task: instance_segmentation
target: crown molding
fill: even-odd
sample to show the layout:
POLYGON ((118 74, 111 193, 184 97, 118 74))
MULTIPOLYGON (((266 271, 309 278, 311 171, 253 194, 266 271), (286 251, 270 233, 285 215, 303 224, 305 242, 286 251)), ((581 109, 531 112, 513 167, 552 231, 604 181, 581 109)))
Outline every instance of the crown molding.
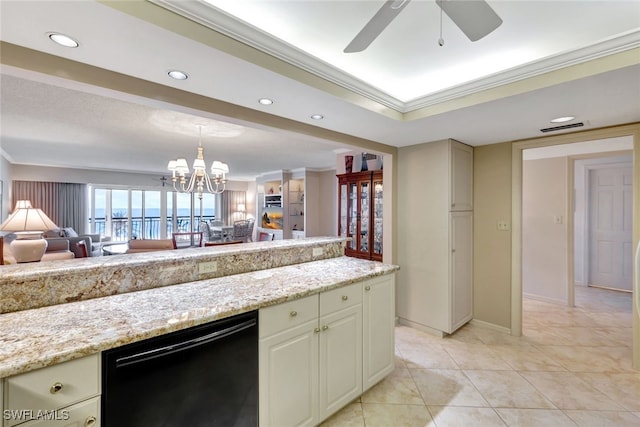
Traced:
MULTIPOLYGON (((460 98, 538 76, 640 47, 640 30, 631 31, 599 42, 595 44, 557 54, 462 84, 432 93, 422 95, 408 102, 404 102, 365 82, 241 20, 205 2, 186 2, 178 0, 147 0, 152 3, 164 8, 298 68, 330 82, 401 114, 403 120, 410 120, 410 117, 420 116, 418 110, 425 109, 460 98), (404 113, 413 113, 408 116, 404 113)), ((640 58, 635 62, 640 63, 640 58)))

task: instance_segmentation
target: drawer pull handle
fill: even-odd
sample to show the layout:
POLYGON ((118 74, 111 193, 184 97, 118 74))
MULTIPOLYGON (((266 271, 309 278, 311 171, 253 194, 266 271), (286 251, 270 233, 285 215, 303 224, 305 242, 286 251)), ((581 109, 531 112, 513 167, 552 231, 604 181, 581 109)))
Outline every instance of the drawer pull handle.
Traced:
POLYGON ((372 288, 368 285, 364 287, 365 291, 370 291, 371 289, 372 288))
POLYGON ((322 328, 322 330, 326 331, 327 329, 328 331, 329 327, 328 325, 324 325, 322 328))
POLYGON ((55 394, 59 392, 63 389, 63 384, 59 382, 55 382, 50 388, 50 392, 51 394, 55 394))
POLYGON ((343 301, 347 301, 348 300, 348 296, 347 295, 343 295, 342 298, 343 301))
POLYGON ((88 416, 84 423, 84 427, 88 427, 95 426, 97 422, 97 418, 94 416, 88 416))
POLYGON ((298 311, 291 311, 290 313, 290 317, 296 317, 298 313, 296 312, 298 311))

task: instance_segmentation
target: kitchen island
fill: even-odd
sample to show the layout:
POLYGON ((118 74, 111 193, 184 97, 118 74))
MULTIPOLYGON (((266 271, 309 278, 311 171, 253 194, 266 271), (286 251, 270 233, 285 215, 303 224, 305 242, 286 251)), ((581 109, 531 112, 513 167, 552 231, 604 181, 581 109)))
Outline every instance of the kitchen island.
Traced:
MULTIPOLYGON (((137 267, 149 274, 162 269, 174 272, 187 266, 202 275, 214 275, 221 270, 248 270, 234 274, 170 284, 165 281, 158 287, 152 287, 145 280, 145 289, 135 290, 138 284, 134 281, 120 293, 112 294, 112 288, 104 285, 104 276, 87 285, 88 273, 95 274, 103 267, 110 270, 118 278, 118 267, 113 258, 92 260, 88 258, 84 266, 74 265, 79 284, 74 284, 67 270, 66 283, 62 286, 59 278, 43 286, 46 268, 45 263, 37 266, 37 273, 21 271, 13 265, 8 269, 15 279, 13 283, 8 282, 5 274, 0 281, 0 286, 9 286, 2 293, 20 286, 19 280, 23 280, 22 286, 32 286, 34 274, 44 279, 38 288, 26 291, 14 300, 13 308, 22 301, 28 306, 25 296, 60 288, 86 288, 92 290, 91 298, 83 299, 81 295, 74 295, 75 301, 46 305, 41 295, 37 297, 40 307, 0 313, 0 379, 97 354, 109 349, 243 313, 301 300, 372 279, 394 275, 396 266, 341 256, 335 248, 345 240, 337 238, 311 239, 284 242, 256 242, 243 248, 202 248, 173 251, 163 253, 122 256, 122 268, 129 272, 119 277, 131 278, 137 267), (106 295, 94 297, 101 285, 108 290, 106 295), (264 268, 258 270, 248 261, 251 257, 264 268), (219 269, 212 268, 213 259, 219 269)), ((64 265, 50 262, 53 272, 46 277, 63 274, 64 265)), ((49 301, 59 301, 53 295, 49 301)))

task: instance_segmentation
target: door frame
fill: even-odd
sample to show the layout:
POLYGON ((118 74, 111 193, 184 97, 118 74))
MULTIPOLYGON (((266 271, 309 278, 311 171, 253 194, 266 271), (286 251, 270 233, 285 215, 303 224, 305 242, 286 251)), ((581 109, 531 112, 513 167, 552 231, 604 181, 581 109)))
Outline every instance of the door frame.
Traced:
MULTIPOLYGON (((512 143, 512 230, 511 261, 511 334, 515 336, 522 336, 522 161, 522 155, 524 149, 612 138, 626 136, 631 136, 633 140, 633 177, 634 183, 640 183, 640 122, 616 127, 598 129, 519 141, 512 143)), ((633 367, 640 370, 640 284, 636 280, 634 284, 633 325, 633 367)), ((633 247, 636 248, 640 239, 640 185, 635 185, 633 191, 633 247)), ((573 279, 573 267, 571 262, 568 268, 573 279)), ((569 229, 573 227, 573 219, 569 216, 570 225, 569 229)), ((574 259, 572 252, 570 260, 574 259)))

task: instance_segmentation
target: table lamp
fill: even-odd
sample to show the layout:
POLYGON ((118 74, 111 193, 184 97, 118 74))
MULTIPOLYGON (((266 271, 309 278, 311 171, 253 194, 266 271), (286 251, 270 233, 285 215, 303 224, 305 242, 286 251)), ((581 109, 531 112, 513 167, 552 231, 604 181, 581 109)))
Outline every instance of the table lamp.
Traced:
POLYGON ((42 232, 58 228, 46 214, 40 209, 33 208, 30 201, 26 200, 18 200, 13 212, 0 226, 0 231, 6 231, 15 232, 17 238, 11 242, 10 247, 11 252, 18 263, 31 262, 40 261, 46 250, 47 246, 47 240, 42 238, 42 232))

